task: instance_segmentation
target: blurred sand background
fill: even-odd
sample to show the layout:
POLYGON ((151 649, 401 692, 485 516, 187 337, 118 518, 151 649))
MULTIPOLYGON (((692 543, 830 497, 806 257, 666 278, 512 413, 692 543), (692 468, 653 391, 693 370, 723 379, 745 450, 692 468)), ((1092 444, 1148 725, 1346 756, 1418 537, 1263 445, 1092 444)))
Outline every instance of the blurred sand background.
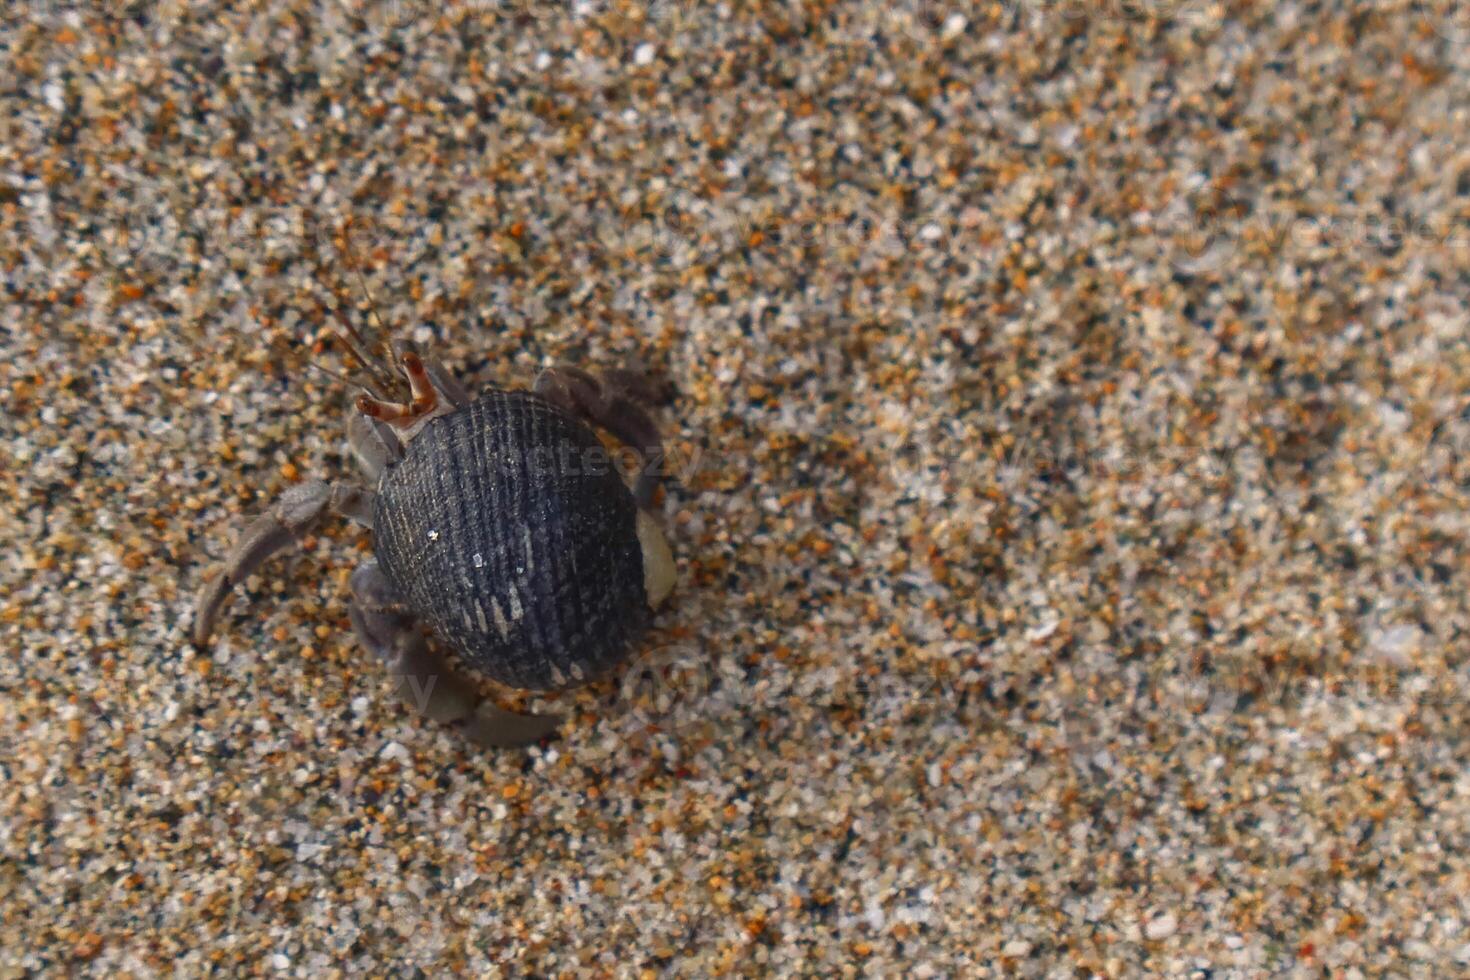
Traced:
POLYGON ((1470 23, 1463 4, 1179 2, 370 4, 273 0, 261 4, 17 3, 0 16, 0 337, 0 975, 340 974, 1037 976, 1459 975, 1470 969, 1470 656, 1470 340, 1470 23), (595 367, 639 358, 679 388, 660 418, 684 477, 661 501, 682 581, 641 655, 613 679, 543 704, 569 714, 559 739, 527 752, 478 755, 399 705, 346 626, 345 579, 369 540, 335 524, 247 584, 206 654, 185 643, 192 593, 242 520, 295 480, 351 476, 340 432, 349 389, 303 365, 341 305, 365 324, 359 291, 332 243, 347 233, 386 322, 435 345, 474 384, 524 385, 553 360, 595 367))

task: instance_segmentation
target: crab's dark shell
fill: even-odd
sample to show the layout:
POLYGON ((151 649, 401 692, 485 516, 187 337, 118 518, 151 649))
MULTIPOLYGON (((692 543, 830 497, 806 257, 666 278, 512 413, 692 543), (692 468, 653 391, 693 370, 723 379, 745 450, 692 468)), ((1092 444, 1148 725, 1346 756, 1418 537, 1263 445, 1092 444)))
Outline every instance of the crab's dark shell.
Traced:
POLYGON ((512 687, 544 691, 578 683, 611 668, 624 656, 649 619, 634 499, 590 428, 533 393, 488 390, 466 407, 432 421, 409 443, 405 458, 382 475, 375 507, 375 549, 381 568, 400 599, 462 657, 466 665, 512 687))

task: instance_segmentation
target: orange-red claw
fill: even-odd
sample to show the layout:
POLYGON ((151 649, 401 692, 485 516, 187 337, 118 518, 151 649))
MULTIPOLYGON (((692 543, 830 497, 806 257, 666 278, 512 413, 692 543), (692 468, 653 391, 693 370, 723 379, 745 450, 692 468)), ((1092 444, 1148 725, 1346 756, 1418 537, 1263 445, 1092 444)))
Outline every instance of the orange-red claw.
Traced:
POLYGON ((427 371, 418 355, 412 352, 406 352, 400 357, 400 362, 409 381, 412 395, 410 404, 383 401, 364 394, 357 398, 356 407, 362 414, 380 421, 402 423, 414 421, 432 412, 438 406, 438 395, 429 378, 427 371))

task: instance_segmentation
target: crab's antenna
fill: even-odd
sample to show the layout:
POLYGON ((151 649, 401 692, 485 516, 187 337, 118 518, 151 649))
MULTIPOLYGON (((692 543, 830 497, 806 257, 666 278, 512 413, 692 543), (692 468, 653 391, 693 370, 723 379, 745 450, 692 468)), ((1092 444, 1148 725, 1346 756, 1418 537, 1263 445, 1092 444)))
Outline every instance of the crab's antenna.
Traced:
MULTIPOLYGON (((330 308, 339 323, 339 329, 334 332, 347 350, 363 369, 387 392, 395 388, 396 379, 370 352, 372 345, 367 342, 348 317, 339 304, 330 308)), ((356 274, 368 299, 370 311, 381 327, 383 321, 379 315, 353 256, 344 233, 343 240, 346 246, 336 248, 356 274)), ((324 243, 319 224, 311 213, 312 236, 320 249, 324 243)))
POLYGON ((308 367, 321 373, 331 379, 345 385, 351 385, 355 383, 343 373, 333 371, 327 368, 313 360, 308 358, 305 362, 308 367))
POLYGON ((394 379, 383 369, 379 363, 366 352, 367 344, 343 311, 339 307, 332 310, 339 322, 339 327, 334 333, 361 367, 389 390, 394 387, 394 379))
POLYGON ((354 274, 367 301, 368 307, 380 330, 386 333, 391 333, 386 327, 383 319, 379 313, 364 275, 353 254, 348 230, 352 223, 350 216, 345 223, 342 233, 342 252, 344 259, 354 274))
MULTIPOLYGON (((338 382, 350 386, 356 384, 352 379, 341 373, 333 371, 318 363, 309 356, 305 356, 303 360, 307 367, 313 369, 338 382)), ((293 355, 297 353, 283 338, 275 337, 270 342, 272 347, 284 354, 293 355)))

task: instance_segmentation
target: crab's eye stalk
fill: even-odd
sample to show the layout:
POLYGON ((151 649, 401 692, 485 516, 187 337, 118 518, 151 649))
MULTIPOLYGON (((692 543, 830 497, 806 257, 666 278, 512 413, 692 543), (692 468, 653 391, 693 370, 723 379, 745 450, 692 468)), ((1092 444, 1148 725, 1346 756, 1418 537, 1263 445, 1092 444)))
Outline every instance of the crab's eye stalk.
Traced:
POLYGON ((370 418, 407 429, 427 420, 440 408, 440 399, 419 356, 411 350, 404 350, 399 360, 409 382, 412 400, 407 404, 379 399, 365 393, 358 396, 356 403, 358 411, 370 418))

